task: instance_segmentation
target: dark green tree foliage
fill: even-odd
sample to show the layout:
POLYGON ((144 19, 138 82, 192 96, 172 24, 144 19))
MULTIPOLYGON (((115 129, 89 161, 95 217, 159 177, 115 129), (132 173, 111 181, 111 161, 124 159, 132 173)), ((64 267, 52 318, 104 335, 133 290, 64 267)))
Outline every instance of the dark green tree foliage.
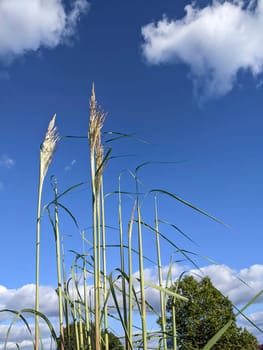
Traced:
MULTIPOLYGON (((181 280, 176 282, 172 288, 177 293, 188 298, 188 302, 177 299, 169 296, 167 304, 167 331, 172 338, 172 324, 173 320, 172 315, 173 306, 175 312, 177 347, 181 350, 201 350, 207 343, 229 320, 234 320, 233 324, 211 349, 216 350, 254 350, 258 349, 258 343, 256 338, 245 329, 238 327, 235 322, 235 318, 231 301, 216 289, 208 277, 203 278, 202 280, 198 281, 191 276, 186 276, 181 280)), ((160 324, 160 320, 157 322, 160 324)))
MULTIPOLYGON (((74 324, 70 324, 70 328, 69 330, 65 328, 64 329, 64 349, 67 350, 75 350, 77 349, 76 342, 75 329, 74 324), (68 336, 68 335, 68 330, 70 334, 70 336, 68 336)), ((121 342, 117 336, 114 333, 110 332, 108 333, 109 345, 109 350, 123 350, 124 348, 121 342)), ((91 324, 91 345, 89 348, 87 345, 87 335, 84 330, 85 328, 83 323, 83 331, 84 329, 83 335, 84 349, 80 349, 83 350, 91 350, 95 349, 95 329, 94 324, 91 324)), ((101 350, 105 350, 105 347, 103 343, 104 333, 106 332, 102 331, 102 335, 101 350)), ((79 328, 79 324, 78 322, 77 328, 79 328)))

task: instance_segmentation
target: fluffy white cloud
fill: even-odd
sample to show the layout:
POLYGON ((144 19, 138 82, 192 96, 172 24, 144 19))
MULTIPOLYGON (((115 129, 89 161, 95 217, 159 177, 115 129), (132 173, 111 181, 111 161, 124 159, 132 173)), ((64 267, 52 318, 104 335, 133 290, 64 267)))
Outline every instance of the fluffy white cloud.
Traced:
MULTIPOLYGON (((175 263, 172 267, 168 266, 164 266, 162 270, 163 274, 163 283, 169 285, 179 277, 182 273, 186 271, 198 278, 207 275, 210 277, 214 285, 236 305, 240 307, 245 304, 260 291, 263 290, 263 265, 258 264, 236 271, 224 265, 211 265, 203 267, 200 270, 190 269, 186 266, 180 266, 175 263)), ((10 289, 0 285, 0 309, 7 308, 17 310, 25 308, 34 308, 35 288, 35 284, 28 284, 16 289, 10 289)), ((52 319, 52 323, 57 329, 58 321, 58 302, 57 295, 54 288, 50 286, 41 286, 40 291, 40 309, 47 317, 52 319)), ((20 323, 16 323, 13 327, 10 337, 10 350, 17 341, 21 346, 21 348, 28 350, 32 348, 32 344, 29 335, 24 326, 20 323)), ((7 329, 12 316, 9 312, 0 313, 0 350, 3 348, 3 344, 7 329)), ((159 291, 147 285, 145 292, 147 302, 158 312, 159 308, 159 291)), ((263 302, 261 297, 254 306, 253 313, 247 316, 259 327, 263 327, 263 313, 258 311, 258 302, 263 302)), ((158 285, 158 272, 157 267, 154 267, 145 269, 144 276, 145 281, 158 285)), ((42 323, 41 328, 41 332, 43 339, 47 344, 47 348, 49 348, 50 336, 48 329, 42 323)), ((259 337, 259 332, 246 321, 241 318, 239 320, 242 326, 246 326, 252 333, 259 337)), ((139 273, 135 271, 134 276, 134 288, 138 295, 140 289, 139 282, 135 279, 139 278, 139 273)), ((88 294, 92 301, 94 291, 92 285, 88 285, 88 294)), ((117 292, 117 298, 120 309, 122 306, 122 296, 120 292, 117 292)), ((80 279, 78 287, 79 293, 83 296, 84 292, 82 283, 80 279)), ((69 288, 71 297, 74 298, 74 287, 72 283, 69 288)), ((29 324, 34 334, 34 328, 33 319, 29 317, 29 324)), ((108 301, 110 306, 113 307, 114 303, 111 296, 108 301)), ((121 281, 117 278, 116 283, 118 287, 121 287, 121 281)), ((133 309, 136 310, 136 304, 133 309)), ((112 307, 111 312, 114 312, 112 307)))
MULTIPOLYGON (((31 336, 26 328, 22 323, 16 322, 12 326, 9 338, 8 337, 7 349, 17 349, 16 343, 19 344, 20 348, 24 350, 31 350, 33 347, 33 340, 31 336)), ((44 349, 51 349, 50 331, 45 323, 40 322, 40 332, 44 349)), ((4 350, 5 348, 4 344, 9 327, 9 325, 0 325, 0 350, 4 350)), ((32 323, 29 322, 29 325, 33 335, 34 333, 34 322, 32 323)))
POLYGON ((88 10, 90 4, 85 0, 75 0, 72 4, 71 12, 67 13, 63 4, 63 0, 1 0, 0 5, 0 58, 3 60, 11 59, 17 55, 21 55, 29 51, 35 51, 42 47, 54 48, 58 45, 74 35, 77 23, 81 14, 88 10))
MULTIPOLYGON (((35 289, 35 284, 28 284, 16 289, 10 289, 0 285, 0 309, 9 309, 17 311, 21 310, 25 308, 30 308, 34 309, 35 289)), ((40 311, 46 315, 49 319, 54 320, 53 324, 56 330, 58 322, 57 320, 58 312, 58 298, 54 288, 49 286, 40 286, 40 311)), ((16 343, 19 343, 21 349, 28 350, 32 349, 32 339, 24 324, 18 320, 12 325, 12 329, 8 341, 8 349, 17 349, 16 343)), ((5 339, 9 326, 14 314, 10 312, 0 312, 0 319, 1 323, 0 328, 0 350, 4 348, 5 339)), ((50 331, 44 322, 40 318, 40 331, 42 339, 48 350, 50 347, 50 331)), ((33 335, 34 333, 34 322, 33 315, 29 313, 24 314, 28 322, 33 335)))
MULTIPOLYGON (((16 289, 8 289, 4 286, 0 286, 0 309, 7 309, 20 310, 26 308, 34 308, 35 290, 35 284, 28 284, 16 289)), ((54 288, 49 286, 40 286, 40 311, 50 317, 58 315, 58 302, 57 295, 54 288)), ((6 313, 0 313, 0 320, 3 321, 9 317, 10 319, 10 314, 6 313)))
POLYGON ((259 29, 263 27, 263 0, 237 1, 224 1, 214 0, 211 5, 198 9, 194 3, 185 7, 186 15, 181 19, 169 19, 165 16, 156 23, 150 23, 142 28, 142 34, 144 41, 142 48, 144 57, 151 64, 175 63, 182 62, 188 65, 190 69, 195 91, 203 99, 222 96, 231 90, 237 78, 237 74, 241 69, 250 71, 254 76, 258 76, 263 70, 263 31, 259 29))
MULTIPOLYGON (((199 270, 195 269, 190 269, 186 265, 185 267, 174 264, 169 272, 170 266, 163 266, 163 285, 167 283, 168 273, 171 274, 168 281, 175 281, 184 272, 192 275, 196 278, 202 278, 205 276, 209 276, 214 286, 232 301, 234 305, 239 306, 244 305, 250 301, 256 294, 263 290, 263 265, 256 264, 246 268, 236 271, 225 265, 210 265, 200 268, 199 270)), ((158 272, 156 267, 149 269, 145 269, 144 277, 146 281, 154 284, 158 284, 158 272)), ((157 309, 159 308, 159 294, 151 288, 147 288, 147 296, 150 303, 152 305, 157 309)), ((255 302, 259 303, 263 301, 263 295, 255 302)), ((134 276, 135 278, 139 276, 137 272, 134 276)), ((137 291, 140 287, 135 284, 137 291)), ((167 285, 171 285, 171 282, 167 285)))
MULTIPOLYGON (((228 296, 235 306, 247 304, 259 291, 263 290, 263 265, 256 264, 246 268, 239 270, 241 271, 236 271, 226 266, 222 265, 211 265, 200 269, 203 274, 209 276, 211 280, 217 289, 221 291, 224 295, 228 296)), ((195 275, 199 274, 200 276, 200 271, 196 270, 192 270, 191 273, 195 275)), ((256 302, 263 302, 263 297, 260 297, 256 302)))

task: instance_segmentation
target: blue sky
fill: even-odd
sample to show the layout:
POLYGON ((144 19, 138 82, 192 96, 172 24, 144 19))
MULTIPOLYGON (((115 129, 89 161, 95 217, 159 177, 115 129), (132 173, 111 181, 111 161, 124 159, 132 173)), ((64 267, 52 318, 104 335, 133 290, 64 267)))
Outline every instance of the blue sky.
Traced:
MULTIPOLYGON (((262 135, 263 50, 262 45, 263 1, 197 1, 195 6, 188 1, 101 1, 76 0, 71 2, 50 0, 45 2, 34 0, 28 1, 5 0, 0 3, 0 184, 2 248, 0 257, 1 271, 0 290, 4 306, 21 306, 34 283, 35 230, 37 194, 39 146, 43 139, 50 118, 57 112, 57 124, 60 135, 87 136, 91 85, 94 80, 98 102, 108 114, 103 131, 133 133, 148 143, 129 138, 112 143, 114 156, 126 156, 112 160, 105 173, 106 192, 117 189, 117 176, 124 169, 134 170, 136 166, 145 161, 178 162, 170 165, 150 165, 141 171, 141 179, 147 188, 163 188, 176 194, 224 221, 230 228, 218 224, 160 196, 160 213, 164 219, 175 223, 200 245, 196 246, 176 236, 175 240, 180 246, 212 258, 220 264, 216 269, 207 260, 197 260, 219 287, 237 303, 245 302, 250 293, 238 285, 233 275, 240 276, 253 286, 253 293, 263 288, 262 246, 261 248, 263 178, 262 155, 263 144, 262 135)), ((44 204, 53 199, 48 177, 56 174, 61 191, 76 183, 89 180, 88 152, 87 139, 61 139, 45 183, 44 204)), ((54 287, 55 280, 53 234, 43 217, 42 274, 42 285, 54 287)), ((65 201, 76 215, 82 228, 90 227, 88 182, 84 190, 71 195, 65 201)), ((73 234, 66 244, 66 248, 79 248, 79 236, 70 220, 66 219, 62 227, 63 234, 73 234)), ((261 303, 252 310, 259 326, 263 323, 261 303)), ((127 170, 123 173, 123 185, 126 190, 133 186, 127 170)), ((151 241, 146 238, 147 255, 152 255, 151 241)), ((164 264, 168 264, 172 251, 166 250, 164 264)), ((110 205, 109 224, 116 218, 110 205)), ((148 204, 146 217, 153 218, 148 204)), ((153 266, 148 266, 151 275, 153 266)), ((127 200, 128 209, 132 204, 127 200)))

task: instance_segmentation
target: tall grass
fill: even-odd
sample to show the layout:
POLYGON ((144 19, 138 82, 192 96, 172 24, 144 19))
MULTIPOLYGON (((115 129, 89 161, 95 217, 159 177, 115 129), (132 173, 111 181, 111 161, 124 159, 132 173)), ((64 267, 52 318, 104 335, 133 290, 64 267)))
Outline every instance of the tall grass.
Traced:
MULTIPOLYGON (((111 327, 117 327, 120 340, 123 345, 115 345, 115 349, 168 349, 166 329, 166 304, 168 296, 188 300, 170 289, 173 260, 165 279, 163 273, 162 245, 165 244, 167 257, 167 246, 178 255, 197 267, 191 253, 182 248, 160 229, 160 223, 174 230, 190 240, 176 225, 160 219, 158 197, 165 196, 194 210, 218 222, 219 220, 183 199, 163 189, 154 189, 141 192, 140 169, 152 163, 146 162, 140 165, 130 174, 134 185, 134 190, 128 192, 122 190, 120 175, 118 181, 118 189, 104 194, 104 176, 107 165, 111 158, 111 148, 104 150, 102 139, 102 128, 106 115, 97 103, 93 84, 90 102, 90 118, 88 132, 90 174, 91 212, 87 212, 87 216, 91 218, 92 228, 86 232, 78 227, 77 217, 62 203, 64 198, 69 192, 73 192, 83 184, 74 185, 60 193, 56 180, 52 181, 54 198, 44 208, 48 215, 54 234, 57 275, 57 289, 59 317, 58 333, 45 315, 39 311, 40 265, 40 238, 43 184, 59 138, 55 124, 55 115, 51 121, 40 150, 40 166, 37 211, 36 258, 36 282, 35 309, 13 310, 0 310, 10 312, 14 316, 7 333, 4 347, 6 350, 13 324, 19 319, 23 322, 32 338, 32 343, 35 350, 43 348, 39 331, 39 317, 49 327, 54 346, 59 350, 113 349, 111 327), (74 257, 69 273, 65 264, 65 254, 63 237, 61 237, 59 224, 61 209, 68 215, 81 235, 80 252, 72 251, 74 257), (118 239, 113 243, 109 235, 110 229, 107 224, 106 201, 115 197, 114 204, 116 203, 118 239), (145 278, 145 267, 147 262, 157 267, 157 282, 153 283, 145 278), (155 244, 153 248, 154 261, 145 255, 145 234, 153 236, 155 244), (146 199, 152 201, 153 213, 153 222, 145 222, 144 217, 144 203, 146 199), (161 330, 150 330, 147 324, 148 314, 156 315, 156 320, 161 319, 161 330), (159 294, 159 305, 156 309, 150 304, 146 292, 150 288, 159 294), (35 335, 31 328, 30 323, 27 319, 28 315, 35 317, 35 335), (116 261, 117 266, 109 272, 107 267, 116 261), (123 205, 130 199, 130 213, 123 205)), ((204 350, 209 350, 228 328, 228 324, 209 341, 204 350)), ((174 319, 173 340, 173 350, 177 349, 175 315, 173 314, 174 319)), ((110 133, 115 136, 110 141, 129 136, 120 133, 110 133)), ((111 204, 111 212, 115 208, 111 204)), ((254 299, 260 296, 261 292, 254 299)))
POLYGON ((52 160, 53 156, 59 137, 57 133, 57 128, 55 127, 55 123, 56 115, 54 115, 49 124, 48 129, 43 142, 41 145, 40 150, 39 176, 38 194, 37 209, 37 215, 36 238, 36 260, 35 264, 36 268, 36 281, 35 304, 35 308, 36 312, 35 317, 35 350, 39 350, 39 314, 38 316, 39 308, 39 287, 40 279, 39 281, 40 261, 40 242, 41 220, 41 203, 42 195, 44 180, 50 164, 52 160))

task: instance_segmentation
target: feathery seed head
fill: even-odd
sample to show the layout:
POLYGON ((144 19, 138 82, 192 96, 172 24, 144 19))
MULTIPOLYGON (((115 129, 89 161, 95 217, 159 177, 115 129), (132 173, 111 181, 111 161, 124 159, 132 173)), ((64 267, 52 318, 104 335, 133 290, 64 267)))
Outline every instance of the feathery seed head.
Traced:
POLYGON ((94 84, 93 82, 92 88, 92 92, 90 100, 90 116, 89 129, 88 134, 91 151, 93 153, 96 147, 97 149, 101 143, 101 129, 103 125, 106 115, 106 113, 101 109, 102 108, 97 106, 97 101, 96 101, 94 84))
POLYGON ((60 137, 57 132, 57 128, 55 125, 56 114, 54 114, 54 115, 50 121, 48 127, 48 129, 46 133, 45 138, 40 148, 40 172, 41 180, 43 181, 45 177, 50 164, 52 160, 55 149, 58 141, 59 141, 60 137))

